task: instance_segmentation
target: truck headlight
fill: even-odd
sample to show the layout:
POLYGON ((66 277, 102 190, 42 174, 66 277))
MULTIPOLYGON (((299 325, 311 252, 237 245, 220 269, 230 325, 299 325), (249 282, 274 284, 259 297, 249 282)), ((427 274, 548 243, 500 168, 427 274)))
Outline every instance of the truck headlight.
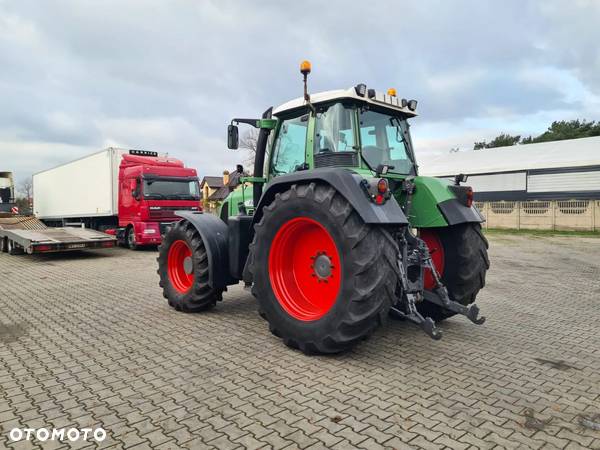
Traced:
POLYGON ((154 229, 146 229, 142 232, 145 234, 152 234, 156 233, 156 230, 154 229))

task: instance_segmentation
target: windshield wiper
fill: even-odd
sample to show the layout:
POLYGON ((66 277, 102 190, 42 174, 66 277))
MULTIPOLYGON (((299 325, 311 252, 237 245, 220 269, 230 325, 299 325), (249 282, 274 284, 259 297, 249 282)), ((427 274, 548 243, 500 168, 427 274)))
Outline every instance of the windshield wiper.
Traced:
POLYGON ((144 196, 146 199, 151 198, 163 199, 166 197, 162 194, 158 193, 147 193, 149 194, 144 194, 144 196))
POLYGON ((400 120, 396 117, 391 117, 389 120, 391 125, 395 127, 396 129, 396 139, 398 142, 403 143, 406 148, 407 145, 406 140, 402 129, 400 120))

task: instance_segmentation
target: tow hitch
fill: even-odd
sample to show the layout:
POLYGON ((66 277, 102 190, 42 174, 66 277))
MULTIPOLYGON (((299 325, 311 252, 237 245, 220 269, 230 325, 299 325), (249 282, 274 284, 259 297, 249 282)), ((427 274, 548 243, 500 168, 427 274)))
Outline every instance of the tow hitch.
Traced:
POLYGON ((400 297, 396 304, 391 309, 392 314, 412 322, 420 326, 427 335, 436 340, 442 339, 442 331, 436 327, 435 321, 429 317, 423 317, 416 308, 416 303, 420 301, 428 301, 457 314, 463 315, 475 324, 480 325, 485 322, 485 317, 479 315, 479 307, 475 304, 467 306, 461 304, 450 299, 446 288, 443 284, 437 271, 432 261, 428 247, 422 239, 411 235, 407 231, 400 241, 402 251, 398 263, 400 275, 401 287, 400 297), (425 291, 424 286, 424 269, 429 269, 432 273, 435 285, 431 291, 425 291), (410 245, 405 235, 409 235, 410 245))

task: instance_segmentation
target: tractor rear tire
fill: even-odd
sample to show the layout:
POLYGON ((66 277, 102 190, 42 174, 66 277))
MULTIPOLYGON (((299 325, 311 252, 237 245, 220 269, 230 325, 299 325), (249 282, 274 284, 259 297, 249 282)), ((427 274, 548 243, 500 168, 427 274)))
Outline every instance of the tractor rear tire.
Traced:
POLYGON ((274 201, 264 208, 262 217, 255 227, 255 234, 250 249, 249 268, 253 277, 252 293, 257 298, 260 315, 269 322, 270 331, 290 347, 299 349, 306 354, 337 353, 347 350, 366 338, 379 326, 386 321, 393 301, 398 278, 398 247, 389 230, 383 227, 365 224, 350 204, 330 185, 314 183, 292 185, 289 190, 275 195, 274 201))
POLYGON ((209 275, 208 256, 201 236, 192 224, 185 220, 180 220, 164 237, 162 243, 159 247, 159 255, 157 259, 159 267, 157 272, 160 277, 160 285, 163 289, 163 296, 167 299, 170 306, 179 311, 188 312, 196 312, 208 310, 215 306, 216 302, 222 300, 222 289, 211 288, 208 284, 209 275))
MULTIPOLYGON (((486 274, 490 266, 488 251, 489 243, 483 234, 480 223, 466 223, 444 228, 433 229, 429 231, 438 236, 443 252, 444 269, 441 274, 442 281, 448 290, 450 299, 467 306, 474 302, 479 291, 484 287, 486 274)), ((431 317, 434 321, 438 322, 456 315, 442 307, 429 302, 423 301, 417 305, 417 309, 424 317, 431 317)), ((435 249, 431 256, 435 263, 435 249)))

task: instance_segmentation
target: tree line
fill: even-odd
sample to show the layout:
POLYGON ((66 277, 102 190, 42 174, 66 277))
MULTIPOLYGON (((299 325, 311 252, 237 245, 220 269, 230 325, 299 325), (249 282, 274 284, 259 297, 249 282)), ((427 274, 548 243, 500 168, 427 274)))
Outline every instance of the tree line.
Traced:
POLYGON ((543 142, 564 140, 596 136, 600 136, 600 121, 589 121, 576 119, 568 121, 554 121, 545 132, 535 137, 531 136, 523 137, 519 135, 511 135, 506 133, 502 133, 487 143, 485 140, 479 142, 475 142, 473 149, 478 150, 486 148, 491 148, 543 142))

